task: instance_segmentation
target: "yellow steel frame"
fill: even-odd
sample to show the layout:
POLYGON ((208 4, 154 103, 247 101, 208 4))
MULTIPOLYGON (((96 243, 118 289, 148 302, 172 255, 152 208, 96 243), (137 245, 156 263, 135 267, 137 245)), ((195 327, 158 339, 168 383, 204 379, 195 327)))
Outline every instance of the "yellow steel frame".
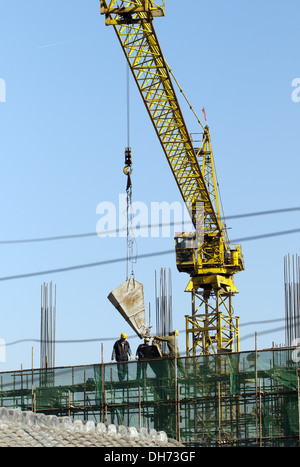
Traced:
MULTIPOLYGON (((221 225, 220 209, 218 195, 216 175, 215 170, 212 149, 211 140, 209 130, 207 126, 204 130, 203 138, 201 146, 197 151, 197 155, 203 178, 204 178, 209 194, 211 201, 214 206, 218 219, 218 224, 221 225)), ((206 230, 212 230, 213 226, 209 226, 206 230)), ((209 222, 208 218, 205 222, 209 222)), ((225 228, 222 232, 226 232, 225 228)))
POLYGON ((217 290, 214 295, 209 297, 205 294, 200 294, 196 291, 192 291, 192 316, 186 316, 186 349, 187 355, 217 353, 229 351, 239 351, 239 318, 233 315, 232 298, 233 294, 224 292, 217 290), (192 335, 192 342, 190 343, 189 335, 192 335), (196 300, 198 300, 198 304, 196 306, 196 300))
MULTIPOLYGON (((150 20, 154 18, 152 17, 164 16, 165 12, 165 0, 161 0, 160 2, 156 2, 151 0, 141 0, 125 1, 121 1, 121 6, 118 6, 119 0, 115 0, 105 1, 100 0, 101 2, 101 14, 104 14, 108 16, 106 19, 106 24, 109 25, 123 24, 124 20, 124 15, 133 15, 139 13, 146 14, 142 17, 150 20), (112 15, 116 15, 113 18, 112 15)), ((140 23, 140 17, 136 17, 131 19, 131 21, 136 23, 140 23)))
POLYGON ((196 246, 197 252, 191 279, 186 290, 194 292, 202 288, 207 293, 208 288, 213 294, 222 287, 224 293, 231 294, 237 292, 233 280, 233 274, 244 268, 240 247, 231 250, 227 237, 226 230, 222 224, 221 219, 209 129, 205 126, 201 147, 195 150, 191 137, 186 125, 171 79, 170 70, 163 56, 153 25, 154 17, 164 15, 165 4, 163 0, 158 1, 144 0, 100 0, 101 6, 101 13, 105 15, 107 25, 113 26, 125 55, 142 98, 161 144, 180 192, 189 211, 196 230, 197 228, 197 203, 203 203, 204 209, 204 243, 196 246), (227 253, 227 259, 225 262, 225 253, 227 253))

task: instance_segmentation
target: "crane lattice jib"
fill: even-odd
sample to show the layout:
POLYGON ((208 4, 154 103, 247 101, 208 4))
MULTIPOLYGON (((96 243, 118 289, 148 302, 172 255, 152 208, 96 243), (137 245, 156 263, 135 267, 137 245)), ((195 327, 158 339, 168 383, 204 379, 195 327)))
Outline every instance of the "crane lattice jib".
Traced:
POLYGON ((160 47, 152 22, 154 16, 164 16, 164 2, 156 2, 144 0, 120 1, 115 0, 109 1, 101 0, 101 13, 106 15, 106 25, 113 25, 122 47, 148 112, 168 161, 183 199, 189 209, 194 225, 196 220, 193 214, 195 210, 194 206, 198 202, 204 203, 205 226, 206 231, 222 233, 221 225, 210 198, 201 169, 174 90, 169 71, 160 47))

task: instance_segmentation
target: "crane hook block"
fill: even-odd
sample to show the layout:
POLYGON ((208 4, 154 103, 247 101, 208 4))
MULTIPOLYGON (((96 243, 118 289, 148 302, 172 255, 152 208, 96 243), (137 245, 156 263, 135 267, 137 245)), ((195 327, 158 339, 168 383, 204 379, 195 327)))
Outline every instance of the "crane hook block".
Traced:
POLYGON ((128 176, 129 174, 130 176, 132 172, 132 168, 129 166, 125 166, 123 170, 124 174, 128 176))
POLYGON ((125 166, 131 166, 132 164, 132 151, 131 147, 126 147, 125 150, 125 166))
POLYGON ((131 147, 126 147, 125 150, 125 166, 123 170, 124 174, 127 175, 131 175, 132 171, 132 151, 131 147))

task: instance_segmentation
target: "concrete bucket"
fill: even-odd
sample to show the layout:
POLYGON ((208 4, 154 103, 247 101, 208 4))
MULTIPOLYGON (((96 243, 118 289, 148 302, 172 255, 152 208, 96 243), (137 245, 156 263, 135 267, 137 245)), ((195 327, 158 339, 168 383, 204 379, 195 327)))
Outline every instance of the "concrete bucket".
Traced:
POLYGON ((150 328, 146 323, 146 319, 144 295, 144 291, 143 284, 131 278, 112 291, 108 296, 108 298, 113 305, 119 312, 140 338, 147 336, 150 336, 150 328))

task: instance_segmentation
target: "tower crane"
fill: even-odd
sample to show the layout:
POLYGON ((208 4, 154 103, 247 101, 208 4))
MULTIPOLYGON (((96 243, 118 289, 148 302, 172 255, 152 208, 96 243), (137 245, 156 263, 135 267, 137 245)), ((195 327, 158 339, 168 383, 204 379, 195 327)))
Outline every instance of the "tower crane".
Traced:
POLYGON ((105 24, 113 27, 118 38, 141 96, 147 110, 184 202, 190 215, 195 231, 175 234, 175 248, 177 268, 191 277, 185 290, 191 293, 192 310, 190 315, 186 315, 186 347, 187 355, 206 354, 234 351, 234 344, 239 351, 239 319, 233 314, 232 297, 238 292, 234 282, 234 274, 244 269, 244 261, 240 245, 230 245, 225 226, 221 217, 217 183, 209 127, 202 125, 201 141, 197 146, 187 128, 171 77, 172 72, 165 60, 153 24, 154 18, 165 16, 165 0, 100 0, 101 14, 105 15, 105 24))

